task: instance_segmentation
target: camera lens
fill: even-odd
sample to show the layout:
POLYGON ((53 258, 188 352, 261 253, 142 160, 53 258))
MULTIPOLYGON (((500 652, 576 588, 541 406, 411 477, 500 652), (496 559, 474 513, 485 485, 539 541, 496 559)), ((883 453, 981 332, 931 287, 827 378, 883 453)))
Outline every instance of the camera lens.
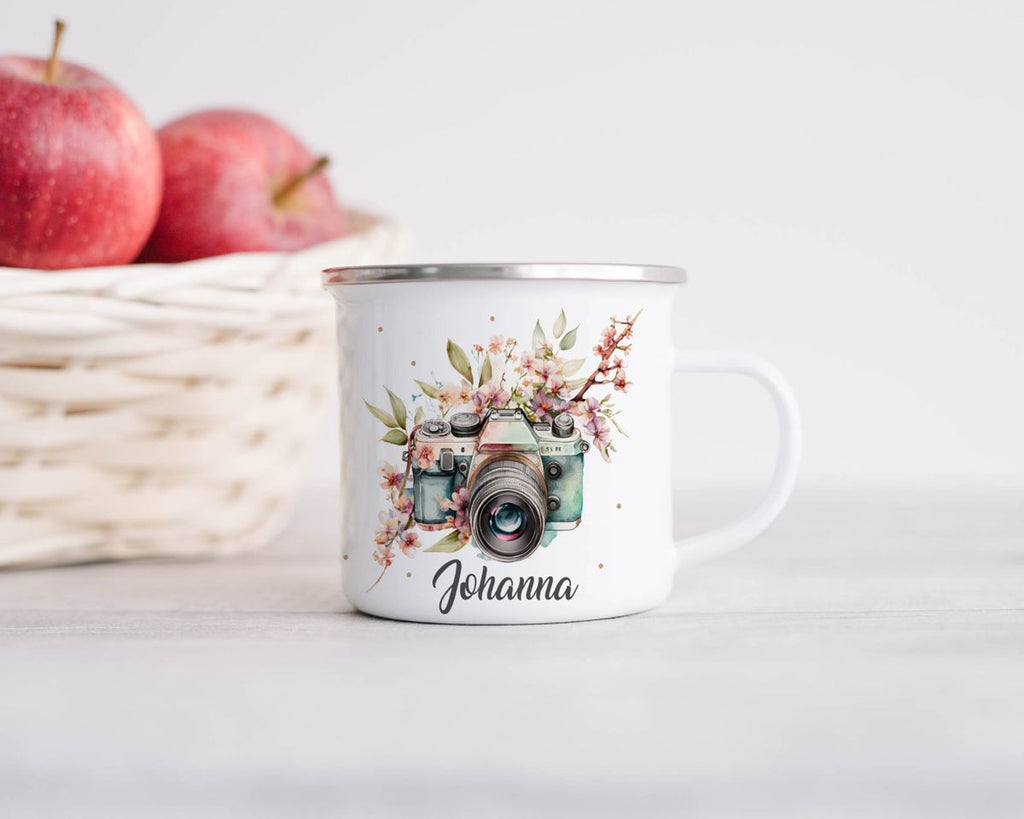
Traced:
POLYGON ((494 535, 503 540, 513 540, 522 535, 526 520, 526 515, 518 505, 510 502, 506 502, 496 507, 491 511, 489 523, 490 530, 494 535))
POLYGON ((502 457, 491 461, 481 467, 472 483, 469 513, 470 525, 475 543, 485 553, 494 559, 509 562, 525 558, 537 548, 543 535, 547 506, 547 494, 538 468, 515 459, 502 457))

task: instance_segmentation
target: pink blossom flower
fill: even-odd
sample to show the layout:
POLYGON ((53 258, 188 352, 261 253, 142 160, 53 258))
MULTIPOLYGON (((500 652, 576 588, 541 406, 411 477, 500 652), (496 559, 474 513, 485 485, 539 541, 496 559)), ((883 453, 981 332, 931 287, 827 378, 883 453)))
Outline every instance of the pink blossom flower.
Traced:
POLYGON ((585 399, 573 402, 568 409, 570 413, 580 418, 584 425, 585 425, 595 418, 601 409, 600 402, 596 397, 591 396, 585 399))
POLYGON ((435 456, 434 449, 431 445, 423 444, 417 445, 416 454, 417 463, 422 470, 429 469, 435 463, 435 456))
POLYGON ((392 565, 395 555, 390 546, 391 545, 381 545, 373 552, 373 560, 386 569, 392 565))
POLYGON ((408 521, 408 516, 414 511, 414 501, 413 497, 407 494, 393 491, 390 498, 396 512, 404 516, 408 521))
POLYGON ((379 468, 378 472, 382 479, 380 486, 383 489, 391 489, 401 486, 404 476, 404 472, 399 471, 389 463, 385 462, 379 468))
POLYGON ((494 354, 501 353, 506 343, 504 338, 500 335, 495 335, 490 338, 488 346, 488 352, 494 354))
POLYGON ((522 373, 535 370, 537 361, 533 351, 524 351, 520 357, 519 364, 514 370, 518 373, 522 373))
POLYGON ((510 396, 509 392, 498 384, 492 381, 479 388, 474 395, 473 399, 475 411, 480 414, 491 408, 502 408, 508 403, 510 396))
POLYGON ((383 511, 379 513, 380 528, 376 531, 375 538, 376 543, 382 545, 388 544, 396 537, 401 527, 401 523, 398 518, 393 517, 388 513, 383 511))
POLYGON ((443 411, 469 403, 472 397, 472 388, 470 384, 464 380, 458 383, 452 382, 447 383, 438 389, 438 400, 443 411))
POLYGON ((467 516, 461 513, 454 516, 450 515, 446 517, 446 521, 447 525, 455 529, 458 533, 460 542, 464 545, 469 542, 471 535, 470 525, 467 516))
POLYGON ((544 391, 563 399, 568 397, 570 391, 567 386, 565 379, 560 375, 556 374, 552 374, 547 379, 544 386, 544 391))
POLYGON ((616 346, 615 337, 616 333, 614 325, 603 329, 601 339, 597 345, 593 348, 594 353, 604 359, 610 357, 614 351, 616 346))
POLYGON ((610 442, 610 427, 605 419, 600 416, 595 416, 586 425, 587 431, 592 435, 594 445, 604 454, 610 442))
POLYGON ((459 386, 455 382, 450 382, 441 386, 438 390, 438 401, 443 411, 445 411, 458 402, 459 386))
POLYGON ((469 490, 465 487, 460 487, 453 494, 451 499, 445 498, 440 501, 441 508, 456 513, 446 517, 446 524, 458 530, 460 539, 463 544, 467 543, 471 535, 469 521, 467 515, 469 503, 469 490))
POLYGON ((542 390, 536 393, 531 401, 531 408, 539 421, 544 421, 549 420, 555 415, 563 411, 567 406, 567 402, 542 390))
POLYGON ((400 535, 399 547, 405 557, 413 557, 416 549, 420 546, 417 533, 408 529, 400 535))
POLYGON ((616 374, 613 384, 616 391, 621 391, 624 393, 628 391, 628 387, 632 385, 632 382, 627 381, 625 372, 623 369, 619 369, 616 374))
POLYGON ((545 382, 554 376, 560 374, 561 362, 554 360, 539 360, 535 362, 533 370, 539 378, 545 382))
POLYGON ((484 348, 479 344, 473 344, 472 348, 474 353, 479 354, 483 353, 484 348))
POLYGON ((464 486, 456 489, 451 498, 441 498, 440 505, 442 509, 450 511, 461 512, 468 508, 469 502, 469 490, 464 486))

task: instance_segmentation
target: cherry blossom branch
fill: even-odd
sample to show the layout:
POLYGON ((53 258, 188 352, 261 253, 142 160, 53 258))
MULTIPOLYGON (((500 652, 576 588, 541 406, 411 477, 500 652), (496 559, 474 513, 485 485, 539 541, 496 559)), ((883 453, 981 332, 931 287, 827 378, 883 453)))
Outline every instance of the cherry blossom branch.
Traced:
POLYGON ((613 342, 608 348, 608 353, 602 357, 597 367, 580 389, 569 401, 580 401, 590 387, 606 383, 607 379, 598 380, 598 377, 608 371, 608 365, 613 353, 621 349, 627 353, 629 348, 620 348, 621 342, 631 334, 634 325, 642 310, 642 309, 622 323, 613 319, 613 327, 617 324, 623 324, 623 330, 613 338, 613 342))
MULTIPOLYGON (((407 457, 402 482, 398 492, 398 497, 403 496, 411 470, 415 436, 421 425, 417 424, 413 428, 409 435, 406 451, 407 457)), ((387 550, 402 534, 410 529, 414 521, 414 516, 411 511, 407 516, 404 524, 385 544, 381 544, 382 549, 387 550)), ((384 565, 378 577, 367 590, 368 592, 375 588, 383 578, 389 566, 384 565)))
POLYGON ((383 578, 387 570, 388 566, 386 564, 382 569, 382 570, 378 577, 371 586, 367 589, 367 593, 373 590, 379 583, 383 578))

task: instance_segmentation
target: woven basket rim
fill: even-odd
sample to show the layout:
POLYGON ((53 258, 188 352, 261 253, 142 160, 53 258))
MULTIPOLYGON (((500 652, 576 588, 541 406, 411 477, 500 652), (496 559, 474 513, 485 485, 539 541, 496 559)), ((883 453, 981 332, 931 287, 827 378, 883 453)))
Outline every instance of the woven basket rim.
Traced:
POLYGON ((180 262, 156 263, 135 263, 50 270, 44 269, 0 266, 0 284, 9 285, 14 282, 35 280, 41 277, 57 280, 73 277, 102 276, 110 281, 116 281, 123 276, 135 277, 170 270, 188 270, 216 264, 242 262, 252 259, 292 258, 301 260, 302 256, 322 253, 332 245, 341 245, 351 238, 364 235, 381 228, 397 229, 396 224, 389 219, 373 213, 356 209, 348 209, 346 213, 348 220, 348 231, 342 236, 298 250, 286 251, 247 251, 225 254, 180 262))
MULTIPOLYGON (((350 231, 342 237, 295 251, 268 251, 228 254, 179 263, 138 264, 51 271, 0 268, 0 361, 5 347, 18 347, 24 352, 38 352, 40 339, 113 337, 128 330, 163 332, 189 327, 210 331, 234 331, 271 321, 278 330, 303 322, 330 302, 324 299, 318 271, 338 259, 365 259, 370 247, 392 247, 400 231, 391 221, 359 211, 350 211, 350 231)), ((135 341, 132 337, 124 336, 126 349, 135 341)))

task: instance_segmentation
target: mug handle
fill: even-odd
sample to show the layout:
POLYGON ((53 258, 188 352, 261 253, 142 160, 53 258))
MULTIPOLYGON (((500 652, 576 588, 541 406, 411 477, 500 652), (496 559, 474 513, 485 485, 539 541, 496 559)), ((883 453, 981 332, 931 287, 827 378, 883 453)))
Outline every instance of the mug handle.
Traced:
POLYGON ((794 487, 802 448, 802 436, 799 411, 792 389, 780 372, 766 360, 745 352, 677 349, 673 368, 676 373, 718 373, 737 374, 751 377, 767 389, 774 401, 778 417, 779 439, 777 458, 769 487, 760 501, 741 518, 718 528, 676 541, 676 564, 677 568, 724 554, 750 542, 765 530, 782 510, 794 487))

